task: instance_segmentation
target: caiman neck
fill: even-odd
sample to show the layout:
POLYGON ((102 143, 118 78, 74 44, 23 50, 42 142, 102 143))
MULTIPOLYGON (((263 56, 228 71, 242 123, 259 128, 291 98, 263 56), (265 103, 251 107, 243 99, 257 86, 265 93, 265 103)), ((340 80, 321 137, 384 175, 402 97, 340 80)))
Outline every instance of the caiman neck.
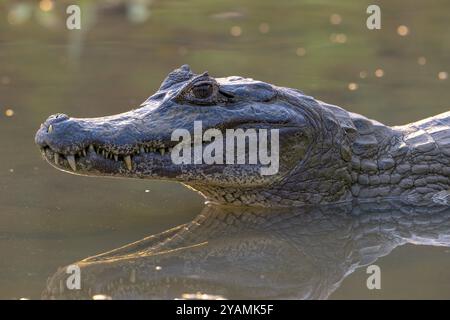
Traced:
POLYGON ((334 118, 335 123, 328 126, 307 157, 277 183, 259 188, 226 188, 208 186, 196 187, 209 201, 234 205, 244 205, 269 207, 300 206, 307 204, 324 204, 351 201, 368 201, 389 198, 401 198, 416 204, 425 203, 443 196, 447 198, 450 181, 450 148, 443 147, 450 138, 450 128, 444 128, 438 132, 432 121, 423 121, 399 127, 390 127, 356 114, 346 112, 333 106, 334 115, 338 111, 338 117, 334 118))
MULTIPOLYGON (((407 125, 395 127, 384 127, 374 126, 372 132, 368 135, 362 135, 356 140, 353 149, 352 165, 354 182, 351 189, 352 196, 361 199, 384 198, 403 198, 415 203, 426 202, 439 196, 448 189, 450 173, 449 158, 439 146, 440 142, 437 135, 433 134, 432 123, 425 120, 407 125), (358 140, 366 140, 370 142, 364 152, 359 150, 358 140), (374 146, 376 141, 379 147, 374 146)), ((441 131, 441 136, 447 136, 450 132, 448 129, 441 131)))

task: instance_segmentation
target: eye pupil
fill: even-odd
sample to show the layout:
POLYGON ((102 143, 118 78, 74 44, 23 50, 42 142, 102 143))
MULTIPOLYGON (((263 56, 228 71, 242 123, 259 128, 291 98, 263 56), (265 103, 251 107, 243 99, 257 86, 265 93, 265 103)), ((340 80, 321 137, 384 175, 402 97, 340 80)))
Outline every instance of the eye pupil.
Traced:
POLYGON ((195 97, 200 99, 204 99, 209 97, 213 92, 213 88, 211 84, 203 84, 193 88, 192 91, 195 97))

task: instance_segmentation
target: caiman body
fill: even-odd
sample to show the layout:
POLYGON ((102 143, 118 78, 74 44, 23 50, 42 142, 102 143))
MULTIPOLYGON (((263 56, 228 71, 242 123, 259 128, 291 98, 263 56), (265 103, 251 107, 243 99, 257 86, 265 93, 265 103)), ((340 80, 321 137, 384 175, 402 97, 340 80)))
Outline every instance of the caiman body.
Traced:
POLYGON ((208 201, 224 204, 275 207, 333 203, 358 199, 369 200, 388 197, 401 197, 416 201, 434 199, 444 202, 450 185, 450 112, 403 126, 391 127, 305 95, 300 91, 240 77, 213 78, 206 74, 196 75, 185 65, 169 74, 157 92, 146 100, 139 108, 119 115, 86 119, 71 118, 62 114, 49 117, 37 132, 36 141, 47 160, 59 169, 84 175, 176 180, 183 183, 202 193, 208 201), (193 131, 194 121, 202 121, 205 130, 213 128, 222 131, 239 128, 279 129, 279 172, 273 175, 262 176, 259 171, 261 164, 173 164, 169 153, 175 142, 170 139, 175 128, 193 131))

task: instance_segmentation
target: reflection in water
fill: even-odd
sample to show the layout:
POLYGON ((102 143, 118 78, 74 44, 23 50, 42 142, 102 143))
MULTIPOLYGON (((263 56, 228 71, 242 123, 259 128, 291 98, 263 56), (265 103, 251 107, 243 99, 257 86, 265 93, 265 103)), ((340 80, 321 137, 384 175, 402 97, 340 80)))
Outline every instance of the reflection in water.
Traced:
POLYGON ((433 204, 417 207, 395 201, 355 204, 349 203, 325 206, 275 210, 250 208, 208 206, 191 222, 109 252, 85 259, 79 263, 81 270, 81 290, 66 290, 65 285, 68 275, 62 267, 49 281, 43 296, 47 298, 89 298, 100 294, 117 299, 181 298, 188 295, 195 296, 199 292, 221 297, 239 299, 246 298, 265 299, 280 298, 303 299, 326 298, 339 287, 342 281, 359 267, 374 263, 379 258, 388 254, 396 247, 407 243, 437 246, 450 246, 450 207, 433 204))

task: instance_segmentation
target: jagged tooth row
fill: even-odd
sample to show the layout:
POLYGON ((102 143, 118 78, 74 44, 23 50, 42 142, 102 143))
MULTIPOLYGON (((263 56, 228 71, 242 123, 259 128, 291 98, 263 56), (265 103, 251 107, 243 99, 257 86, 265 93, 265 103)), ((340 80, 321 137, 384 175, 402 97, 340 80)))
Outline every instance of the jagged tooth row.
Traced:
MULTIPOLYGON (((84 157, 90 152, 94 152, 99 155, 103 156, 106 159, 113 159, 117 162, 120 160, 119 155, 123 160, 128 170, 132 171, 132 157, 137 154, 147 153, 154 152, 158 152, 162 155, 165 155, 166 152, 171 152, 172 148, 170 147, 166 148, 163 144, 159 148, 153 147, 142 146, 134 149, 137 150, 130 154, 125 154, 123 155, 112 152, 100 147, 96 147, 92 144, 88 147, 83 149, 75 153, 79 158, 84 157)), ((71 155, 67 155, 64 157, 68 160, 69 165, 73 171, 76 171, 76 161, 75 154, 71 155)), ((54 161, 56 165, 59 165, 60 159, 64 156, 58 153, 54 153, 54 161)))

